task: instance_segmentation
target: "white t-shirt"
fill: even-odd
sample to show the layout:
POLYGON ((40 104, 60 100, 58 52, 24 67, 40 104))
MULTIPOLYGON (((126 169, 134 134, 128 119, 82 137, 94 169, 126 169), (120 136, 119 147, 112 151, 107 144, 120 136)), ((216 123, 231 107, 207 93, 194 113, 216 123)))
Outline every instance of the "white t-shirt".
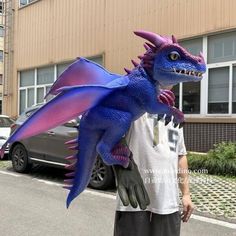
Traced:
MULTIPOLYGON (((166 127, 161 119, 158 123, 156 115, 151 115, 147 113, 133 123, 127 136, 127 142, 133 154, 133 158, 137 165, 149 196, 150 200, 150 204, 146 209, 152 212, 159 214, 170 214, 179 210, 179 195, 177 179, 178 161, 178 155, 186 155, 186 150, 184 142, 183 129, 175 128, 174 129, 172 121, 166 127)), ((141 209, 130 206, 125 207, 117 195, 117 211, 141 211, 141 209)))

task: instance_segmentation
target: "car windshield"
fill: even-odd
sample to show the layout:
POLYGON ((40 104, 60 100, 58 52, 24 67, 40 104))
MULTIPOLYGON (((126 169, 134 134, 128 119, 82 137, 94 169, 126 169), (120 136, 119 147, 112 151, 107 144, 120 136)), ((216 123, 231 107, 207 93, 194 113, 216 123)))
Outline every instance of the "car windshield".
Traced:
POLYGON ((15 122, 9 118, 5 117, 0 117, 0 127, 11 127, 11 125, 15 122))

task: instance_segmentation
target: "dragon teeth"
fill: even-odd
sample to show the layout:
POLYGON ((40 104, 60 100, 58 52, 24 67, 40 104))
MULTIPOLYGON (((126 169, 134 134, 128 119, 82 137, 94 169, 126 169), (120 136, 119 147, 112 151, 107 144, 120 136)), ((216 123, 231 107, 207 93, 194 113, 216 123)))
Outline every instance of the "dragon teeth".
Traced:
POLYGON ((200 72, 193 71, 189 71, 185 69, 183 70, 179 70, 174 68, 173 70, 175 73, 188 75, 191 76, 192 75, 193 76, 202 77, 202 73, 200 72))

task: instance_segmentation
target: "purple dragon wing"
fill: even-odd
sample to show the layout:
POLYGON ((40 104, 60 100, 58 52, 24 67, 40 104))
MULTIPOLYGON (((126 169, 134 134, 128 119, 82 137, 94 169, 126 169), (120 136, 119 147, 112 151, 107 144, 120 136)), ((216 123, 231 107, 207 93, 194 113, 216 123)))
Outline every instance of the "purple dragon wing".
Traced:
POLYGON ((2 147, 0 151, 1 158, 3 157, 5 149, 8 143, 12 143, 18 140, 21 140, 38 134, 48 130, 64 123, 82 114, 86 111, 95 106, 103 99, 107 96, 113 91, 118 88, 126 87, 129 82, 127 75, 122 77, 111 80, 111 82, 105 85, 95 85, 73 86, 69 86, 60 88, 60 94, 51 100, 34 113, 13 133, 2 147))
POLYGON ((70 65, 58 78, 52 86, 46 97, 50 94, 54 95, 58 94, 58 89, 67 86, 89 85, 93 84, 100 85, 104 85, 110 82, 116 78, 122 77, 120 76, 122 75, 114 74, 113 74, 104 69, 103 67, 96 63, 85 58, 78 58, 75 62, 70 65))

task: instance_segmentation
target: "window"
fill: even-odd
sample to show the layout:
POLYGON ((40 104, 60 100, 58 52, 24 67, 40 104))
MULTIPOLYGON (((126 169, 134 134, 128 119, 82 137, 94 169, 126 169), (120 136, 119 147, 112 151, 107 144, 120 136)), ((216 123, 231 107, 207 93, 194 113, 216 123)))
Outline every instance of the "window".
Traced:
POLYGON ((3 62, 3 50, 0 50, 0 62, 3 62))
POLYGON ((0 37, 4 37, 4 27, 2 26, 0 26, 0 37))
POLYGON ((2 100, 0 100, 0 114, 2 114, 2 100))
POLYGON ((183 100, 182 109, 185 114, 199 114, 200 112, 200 82, 191 82, 187 83, 183 83, 183 100))
POLYGON ((33 86, 35 82, 34 83, 35 71, 33 70, 30 70, 26 71, 20 72, 20 87, 33 86))
POLYGON ((52 84, 54 81, 54 66, 48 66, 50 67, 39 68, 37 71, 37 85, 48 84, 52 84))
POLYGON ((31 3, 31 2, 38 1, 36 0, 19 0, 19 4, 21 8, 22 7, 31 3))
POLYGON ((67 62, 69 63, 65 63, 57 65, 57 77, 61 76, 59 75, 73 62, 67 62))
POLYGON ((4 75, 0 74, 0 85, 4 84, 3 83, 3 76, 4 75))
MULTIPOLYGON (((182 111, 186 114, 199 114, 200 112, 200 82, 189 82, 187 83, 183 83, 182 86, 182 97, 180 98, 179 95, 179 90, 178 92, 176 90, 175 93, 177 92, 177 100, 181 99, 182 100, 182 108, 181 106, 182 111)), ((191 54, 195 55, 199 55, 199 54, 202 50, 202 38, 197 38, 195 39, 187 40, 179 42, 180 45, 187 49, 191 54)), ((177 104, 179 108, 179 101, 175 104, 177 104)), ((179 87, 175 86, 178 91, 179 87)))
POLYGON ((25 110, 26 106, 26 90, 20 90, 20 111, 19 109, 20 114, 25 110))
POLYGON ((208 88, 208 113, 228 113, 229 103, 229 67, 223 67, 221 68, 217 68, 209 69, 209 76, 208 83, 209 81, 208 88))
POLYGON ((4 12, 4 4, 1 0, 0 2, 0 14, 3 14, 4 12))
MULTIPOLYGON (((19 110, 20 114, 27 108, 32 106, 33 105, 46 102, 50 100, 53 96, 49 95, 45 100, 45 96, 49 91, 56 77, 62 73, 72 62, 67 62, 65 63, 56 65, 52 65, 39 68, 32 69, 19 72, 20 79, 19 84, 19 110), (57 70, 57 74, 55 74, 56 72, 57 70)), ((102 63, 102 57, 95 57, 96 61, 100 63, 101 61, 102 63)))
POLYGON ((177 85, 175 85, 172 90, 175 95, 175 107, 178 108, 179 108, 179 92, 180 88, 179 84, 177 85))
POLYGON ((232 113, 236 113, 236 66, 234 66, 233 69, 233 78, 232 93, 232 113))
POLYGON ((208 37, 208 63, 212 63, 223 62, 229 61, 236 60, 236 32, 231 32, 227 33, 223 33, 221 34, 208 37))
POLYGON ((24 6, 28 4, 28 0, 20 0, 20 6, 24 6))

